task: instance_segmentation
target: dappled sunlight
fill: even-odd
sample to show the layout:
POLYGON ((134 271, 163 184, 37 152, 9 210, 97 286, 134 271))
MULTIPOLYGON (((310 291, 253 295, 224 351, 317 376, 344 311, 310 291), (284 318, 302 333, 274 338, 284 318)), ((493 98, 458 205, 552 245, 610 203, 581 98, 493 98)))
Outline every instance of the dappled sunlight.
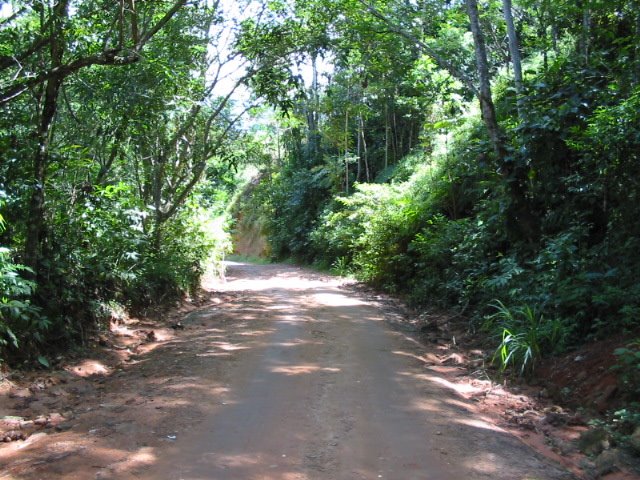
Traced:
POLYGON ((164 342, 168 340, 172 337, 173 334, 161 329, 157 329, 159 330, 154 330, 154 334, 157 342, 159 343, 164 342))
POLYGON ((246 263, 226 261, 225 265, 229 271, 224 280, 213 280, 207 284, 208 288, 220 291, 245 291, 260 292, 277 288, 293 292, 322 287, 338 287, 348 282, 344 279, 337 277, 321 277, 317 279, 309 278, 307 271, 301 268, 293 267, 283 271, 277 266, 262 266, 258 267, 246 263), (246 275, 242 278, 234 276, 234 271, 251 271, 251 274, 246 275))
POLYGON ((496 455, 488 452, 482 452, 482 453, 468 458, 464 460, 464 464, 468 469, 487 475, 495 475, 501 471, 501 466, 496 455))
POLYGON ((432 413, 442 413, 443 411, 441 403, 439 400, 431 400, 422 398, 424 399, 414 399, 409 406, 409 411, 424 411, 432 413))
POLYGON ((311 317, 309 317, 298 315, 283 315, 278 317, 278 318, 274 320, 276 323, 281 324, 298 325, 298 324, 311 322, 316 320, 311 317))
MULTIPOLYGON (((213 333, 226 334, 227 332, 227 330, 218 328, 207 328, 202 331, 207 332, 213 333)), ((222 338, 219 336, 215 337, 213 336, 209 336, 208 334, 207 338, 222 338)))
POLYGON ((365 305, 365 303, 355 298, 339 293, 321 293, 317 294, 314 294, 313 297, 316 302, 322 305, 334 307, 341 306, 350 306, 365 305))
POLYGON ((323 345, 323 342, 313 341, 307 340, 298 339, 288 342, 273 342, 268 345, 280 347, 297 347, 307 345, 323 345))
POLYGON ((208 352, 202 353, 198 353, 197 352, 196 357, 202 358, 211 357, 232 357, 232 353, 228 352, 210 351, 208 352))
MULTIPOLYGON (((463 398, 480 390, 477 383, 459 385, 449 380, 460 368, 441 363, 452 350, 426 352, 404 333, 385 328, 386 313, 363 299, 340 291, 334 281, 308 281, 287 267, 270 267, 265 271, 274 273, 253 279, 253 283, 230 279, 225 301, 191 313, 175 331, 165 328, 170 336, 152 351, 122 348, 130 355, 113 368, 95 359, 68 368, 76 382, 91 383, 95 399, 72 412, 72 428, 55 437, 50 433, 34 436, 32 448, 25 448, 35 465, 43 465, 41 478, 47 478, 46 463, 57 454, 69 472, 83 463, 82 478, 135 478, 153 480, 157 478, 299 480, 314 478, 368 478, 446 480, 470 477, 443 474, 454 464, 472 475, 505 477, 506 457, 487 454, 503 441, 504 431, 474 412, 474 405, 463 398), (456 436, 469 443, 469 450, 461 453, 456 436), (247 291, 247 286, 264 289, 264 294, 247 291)), ((455 363, 458 359, 451 355, 446 362, 455 363)))
POLYGON ((196 353, 196 357, 200 358, 217 357, 223 357, 228 358, 233 356, 233 354, 228 352, 208 352, 204 353, 196 353))
POLYGON ((308 365, 286 366, 276 367, 272 367, 268 369, 274 373, 281 373, 287 375, 297 375, 313 373, 319 372, 323 372, 336 373, 342 370, 339 368, 325 367, 321 367, 317 365, 310 364, 308 365))
POLYGON ((198 470, 204 470, 208 473, 195 477, 191 473, 189 478, 207 479, 211 478, 215 469, 219 469, 225 472, 225 478, 232 478, 228 475, 237 475, 234 477, 239 479, 248 478, 254 478, 262 480, 309 480, 308 476, 302 472, 288 471, 281 471, 284 469, 290 469, 289 461, 286 455, 267 455, 263 453, 252 453, 225 454, 213 453, 206 453, 201 456, 199 460, 203 467, 198 470), (261 471, 257 476, 245 472, 256 471, 261 471))
POLYGON ((269 310, 277 310, 275 311, 281 310, 286 311, 292 308, 290 304, 276 304, 274 305, 270 305, 266 307, 269 310))
POLYGON ((112 373, 113 369, 105 365, 102 361, 87 359, 75 365, 67 367, 66 370, 71 373, 77 376, 82 377, 89 377, 95 375, 108 375, 112 373))
POLYGON ((454 422, 459 424, 464 425, 478 429, 484 430, 488 430, 502 433, 506 433, 506 431, 495 425, 483 420, 477 418, 477 417, 473 419, 469 418, 455 418, 454 422))
MULTIPOLYGON (((171 384, 167 384, 163 385, 163 389, 171 391, 198 391, 204 394, 218 395, 219 389, 210 389, 200 384, 196 381, 192 382, 183 382, 171 384)), ((175 400, 176 404, 184 404, 183 402, 188 401, 181 398, 174 399, 172 396, 172 404, 175 400)))
POLYGON ((452 382, 441 377, 429 375, 422 374, 414 375, 415 379, 416 378, 438 384, 456 392, 464 396, 481 391, 478 387, 470 384, 456 383, 452 382))
POLYGON ((216 286, 216 290, 227 291, 242 291, 261 292, 273 290, 275 285, 280 289, 285 289, 291 291, 302 291, 318 287, 337 286, 341 284, 338 281, 329 283, 325 282, 311 281, 298 276, 291 276, 279 275, 272 277, 263 279, 241 280, 230 280, 220 286, 216 286))
POLYGON ((250 347, 238 345, 239 344, 235 344, 228 342, 212 342, 210 345, 221 350, 229 352, 239 350, 246 350, 250 348, 250 347))
POLYGON ((257 465, 262 462, 258 455, 244 454, 230 454, 208 453, 202 454, 202 459, 207 463, 224 469, 235 468, 234 469, 257 465))
POLYGON ((436 363, 437 364, 441 362, 439 358, 435 355, 430 353, 426 353, 422 356, 409 352, 396 350, 391 352, 396 355, 403 356, 411 358, 418 360, 423 363, 428 364, 436 363))
POLYGON ((471 413, 473 413, 473 411, 469 404, 462 401, 451 398, 444 400, 444 403, 463 409, 471 413))
POLYGON ((235 333, 235 335, 244 336, 260 336, 269 334, 274 332, 276 330, 270 329, 272 330, 256 330, 246 331, 235 333))
POLYGON ((112 322, 110 325, 110 331, 115 334, 122 337, 136 337, 136 330, 132 328, 125 324, 121 324, 112 322))
POLYGON ((110 469, 115 473, 126 473, 130 470, 154 464, 158 460, 153 448, 149 447, 143 447, 138 450, 127 455, 126 459, 114 464, 110 469))

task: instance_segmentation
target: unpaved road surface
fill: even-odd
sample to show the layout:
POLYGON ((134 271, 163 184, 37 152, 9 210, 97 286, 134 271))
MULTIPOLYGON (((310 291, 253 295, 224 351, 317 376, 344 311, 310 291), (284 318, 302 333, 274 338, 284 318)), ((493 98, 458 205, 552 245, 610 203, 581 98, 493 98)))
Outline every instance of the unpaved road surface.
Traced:
POLYGON ((449 387, 449 381, 422 361, 426 349, 386 322, 384 309, 344 286, 341 280, 291 266, 230 264, 225 281, 207 286, 215 291, 215 301, 181 319, 184 329, 154 332, 152 346, 140 345, 135 356, 115 369, 100 371, 80 383, 72 377, 59 385, 49 404, 26 403, 30 415, 40 407, 64 405, 58 432, 51 430, 0 449, 0 479, 118 479, 357 480, 568 479, 572 476, 475 412, 471 401, 449 387), (83 397, 76 391, 90 389, 83 397))

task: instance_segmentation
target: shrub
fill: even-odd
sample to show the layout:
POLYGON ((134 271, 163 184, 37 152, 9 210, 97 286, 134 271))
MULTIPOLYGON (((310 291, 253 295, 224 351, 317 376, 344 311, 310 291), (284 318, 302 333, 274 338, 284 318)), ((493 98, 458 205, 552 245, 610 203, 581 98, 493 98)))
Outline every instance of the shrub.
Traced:
MULTIPOLYGON (((0 247, 0 363, 10 352, 16 356, 22 348, 26 352, 29 346, 42 340, 43 334, 48 328, 50 322, 41 315, 40 309, 32 304, 30 298, 35 289, 36 283, 23 277, 23 273, 33 273, 26 267, 13 262, 11 250, 5 247, 0 247)), ((2 216, 0 214, 0 232, 4 230, 5 224, 2 216)))
POLYGON ((544 353, 556 351, 564 343, 567 333, 562 323, 557 320, 548 320, 537 310, 527 305, 509 308, 497 299, 492 305, 494 312, 486 316, 483 329, 499 340, 499 344, 494 355, 493 359, 499 361, 502 371, 510 367, 518 369, 521 375, 527 373, 532 373, 536 362, 544 353))
POLYGON ((613 367, 618 373, 624 390, 634 396, 640 395, 640 338, 628 343, 625 347, 618 348, 613 352, 617 359, 617 364, 613 367))

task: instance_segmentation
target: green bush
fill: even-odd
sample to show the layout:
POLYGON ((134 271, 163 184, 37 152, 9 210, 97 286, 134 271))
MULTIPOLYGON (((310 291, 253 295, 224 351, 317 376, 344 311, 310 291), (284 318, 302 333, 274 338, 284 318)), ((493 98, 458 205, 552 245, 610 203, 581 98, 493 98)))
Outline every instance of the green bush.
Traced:
POLYGON ((494 312, 486 316, 483 330, 488 332, 500 341, 493 358, 499 362, 503 371, 509 367, 516 368, 521 374, 532 373, 535 368, 536 361, 545 353, 552 353, 562 346, 568 333, 560 321, 546 319, 543 314, 527 305, 509 308, 497 299, 492 305, 494 312))
MULTIPOLYGON (((0 247, 0 363, 10 353, 17 355, 22 349, 26 350, 35 343, 41 342, 50 322, 41 315, 40 309, 31 303, 31 298, 36 286, 34 281, 26 279, 23 274, 32 274, 31 270, 24 266, 14 263, 11 250, 5 247, 0 247)), ((0 233, 5 229, 5 223, 3 218, 0 214, 0 233)))
POLYGON ((625 347, 618 348, 613 352, 617 359, 617 364, 613 367, 618 373, 623 389, 628 393, 632 395, 640 395, 640 338, 628 343, 625 347))

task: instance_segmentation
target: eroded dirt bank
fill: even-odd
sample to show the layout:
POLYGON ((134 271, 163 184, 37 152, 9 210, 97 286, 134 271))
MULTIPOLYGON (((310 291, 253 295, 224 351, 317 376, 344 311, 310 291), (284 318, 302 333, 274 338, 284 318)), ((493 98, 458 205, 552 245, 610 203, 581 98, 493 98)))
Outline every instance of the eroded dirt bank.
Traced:
POLYGON ((207 286, 216 291, 208 305, 185 316, 175 329, 156 329, 135 346, 135 354, 112 371, 88 363, 83 370, 72 370, 59 384, 46 387, 51 394, 45 400, 29 401, 29 392, 16 392, 2 405, 18 418, 40 414, 54 426, 23 440, 12 442, 0 448, 0 479, 283 479, 287 480, 338 479, 451 480, 483 478, 516 480, 573 478, 570 474, 479 414, 469 397, 455 392, 438 369, 426 364, 424 348, 387 324, 383 308, 342 287, 339 280, 289 266, 231 264, 225 282, 207 286), (87 379, 78 375, 92 366, 96 374, 87 379))

